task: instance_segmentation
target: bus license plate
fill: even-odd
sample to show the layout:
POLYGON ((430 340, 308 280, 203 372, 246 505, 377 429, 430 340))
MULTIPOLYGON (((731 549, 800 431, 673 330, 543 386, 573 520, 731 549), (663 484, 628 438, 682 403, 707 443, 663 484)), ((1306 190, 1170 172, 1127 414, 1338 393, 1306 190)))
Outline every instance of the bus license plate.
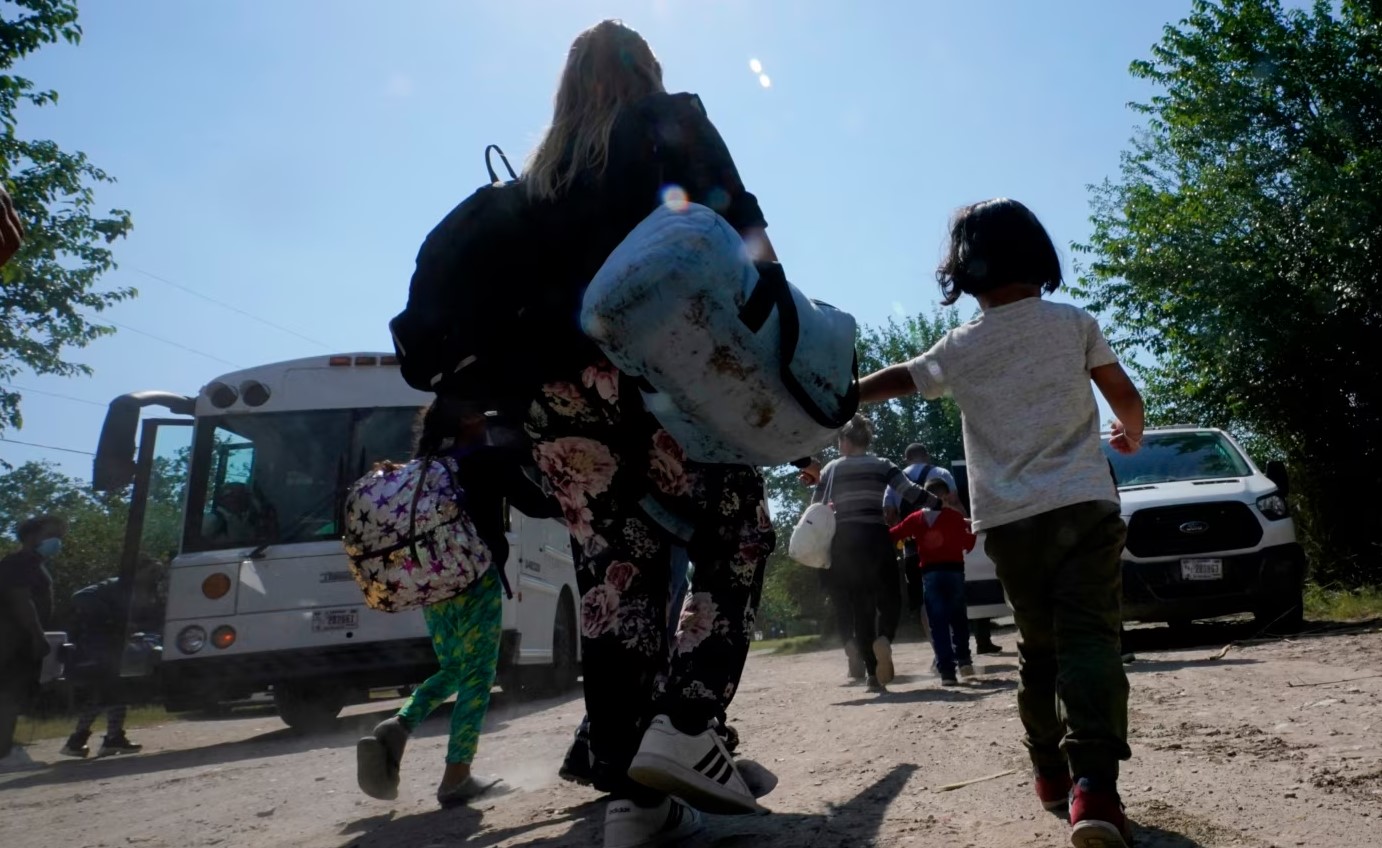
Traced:
POLYGON ((318 632, 355 629, 359 624, 359 611, 355 609, 337 610, 315 611, 312 615, 312 632, 318 632))
POLYGON ((1223 559, 1182 559, 1181 564, 1182 577, 1185 581, 1196 581, 1221 580, 1223 576, 1223 559))

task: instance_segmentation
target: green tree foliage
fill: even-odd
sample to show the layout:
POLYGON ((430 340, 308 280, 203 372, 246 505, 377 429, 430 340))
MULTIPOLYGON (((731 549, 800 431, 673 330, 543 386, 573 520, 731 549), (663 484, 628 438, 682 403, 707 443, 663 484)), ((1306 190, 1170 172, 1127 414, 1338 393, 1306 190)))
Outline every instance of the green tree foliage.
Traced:
MULTIPOLYGON (((817 571, 796 564, 786 557, 787 540, 811 493, 799 483, 797 470, 789 466, 765 471, 768 489, 773 502, 774 521, 778 534, 778 548, 766 569, 762 620, 767 621, 767 609, 822 623, 833 616, 817 571)), ((951 398, 928 402, 916 395, 883 404, 870 405, 861 410, 876 427, 873 452, 903 465, 905 448, 913 442, 925 443, 937 464, 947 465, 963 457, 960 410, 951 398)), ((862 327, 858 346, 861 375, 910 359, 927 350, 961 322, 956 309, 946 309, 874 327, 862 327)), ((822 462, 838 455, 833 447, 822 453, 822 462)))
MULTIPOLYGON (((54 585, 56 626, 67 626, 72 593, 99 580, 118 575, 129 508, 128 493, 96 493, 84 482, 62 473, 49 463, 29 462, 0 474, 0 529, 7 534, 0 542, 0 556, 18 547, 12 532, 27 517, 48 513, 62 515, 70 526, 60 554, 50 564, 54 585)), ((173 460, 160 459, 152 476, 142 552, 165 562, 177 547, 181 526, 181 511, 186 473, 186 455, 173 460)))
POLYGON ((1093 188, 1091 238, 1076 249, 1085 255, 1077 292, 1117 324, 1122 346, 1151 355, 1141 372, 1155 419, 1221 425, 1249 433, 1289 459, 1302 523, 1312 536, 1316 573, 1351 581, 1377 580, 1381 513, 1366 495, 1382 477, 1377 366, 1382 313, 1382 18, 1382 6, 1367 0, 1318 1, 1309 9, 1284 10, 1278 0, 1196 0, 1188 18, 1167 29, 1148 60, 1134 62, 1130 71, 1158 89, 1147 103, 1133 104, 1148 122, 1124 155, 1118 179, 1093 188))
MULTIPOLYGON (((114 329, 91 321, 88 316, 136 294, 132 288, 98 290, 98 277, 116 266, 109 245, 133 228, 129 212, 115 209, 103 217, 93 213, 94 186, 114 179, 88 161, 84 153, 63 151, 54 141, 22 138, 16 131, 20 106, 40 107, 57 103, 57 92, 38 88, 30 79, 10 73, 15 65, 41 47, 61 41, 76 44, 81 36, 75 0, 12 0, 0 9, 0 173, 25 229, 25 241, 17 254, 0 272, 0 382, 8 382, 24 369, 38 374, 76 375, 90 373, 90 367, 64 359, 64 348, 81 348, 114 329)), ((19 393, 0 388, 0 429, 22 426, 19 393)))

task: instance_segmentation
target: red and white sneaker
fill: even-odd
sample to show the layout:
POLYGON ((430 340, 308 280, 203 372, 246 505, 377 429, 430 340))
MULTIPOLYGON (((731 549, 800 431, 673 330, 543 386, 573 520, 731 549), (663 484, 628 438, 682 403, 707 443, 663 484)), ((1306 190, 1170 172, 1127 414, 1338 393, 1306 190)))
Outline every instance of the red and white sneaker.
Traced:
POLYGON ((1087 779, 1081 779, 1075 786, 1071 795, 1070 812, 1070 822, 1073 827, 1071 841, 1073 848, 1130 848, 1133 841, 1133 834, 1118 793, 1112 790, 1092 790, 1087 779))
POLYGON ((1045 773, 1037 769, 1034 774, 1035 791, 1044 809, 1054 813, 1062 813, 1067 810, 1070 802, 1070 795, 1073 785, 1072 780, 1067 771, 1045 773))

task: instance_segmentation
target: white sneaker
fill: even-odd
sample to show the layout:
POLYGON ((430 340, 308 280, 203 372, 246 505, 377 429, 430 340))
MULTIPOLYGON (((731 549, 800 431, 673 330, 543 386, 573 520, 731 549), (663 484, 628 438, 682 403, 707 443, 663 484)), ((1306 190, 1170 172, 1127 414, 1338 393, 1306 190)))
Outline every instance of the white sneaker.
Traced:
POLYGON ((762 811, 718 735, 710 728, 695 736, 679 732, 666 715, 659 715, 652 721, 628 770, 629 777, 643 785, 683 800, 691 806, 704 812, 729 815, 758 813, 762 811))
POLYGON ((958 674, 961 679, 972 679, 978 676, 973 664, 967 664, 959 667, 958 674))
POLYGON ((700 814, 677 799, 669 797, 655 807, 641 807, 628 800, 610 801, 607 806, 604 829, 604 848, 648 848, 670 844, 699 832, 703 826, 700 814))
POLYGON ((873 646, 876 662, 876 676, 879 684, 886 686, 894 680, 895 672, 891 644, 885 636, 880 636, 874 641, 873 646))

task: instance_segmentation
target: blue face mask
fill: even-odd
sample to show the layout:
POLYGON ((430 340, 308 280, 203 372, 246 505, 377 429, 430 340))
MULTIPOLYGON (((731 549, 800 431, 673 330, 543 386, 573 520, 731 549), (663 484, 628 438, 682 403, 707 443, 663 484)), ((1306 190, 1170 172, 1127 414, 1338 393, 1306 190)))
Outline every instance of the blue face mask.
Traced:
POLYGON ((37 544, 34 549, 38 554, 46 559, 51 559, 60 553, 62 546, 62 540, 59 538, 47 538, 37 544))

